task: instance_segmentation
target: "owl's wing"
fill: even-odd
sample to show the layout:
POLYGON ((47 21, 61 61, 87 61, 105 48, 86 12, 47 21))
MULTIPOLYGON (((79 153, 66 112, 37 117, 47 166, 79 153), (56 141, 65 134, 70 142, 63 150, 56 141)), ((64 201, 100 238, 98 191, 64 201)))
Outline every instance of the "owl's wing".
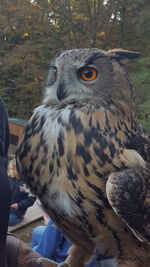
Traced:
POLYGON ((126 148, 136 150, 142 157, 146 162, 150 162, 150 132, 146 131, 145 131, 141 128, 142 133, 141 134, 136 136, 136 135, 130 138, 129 139, 127 143, 126 144, 126 148))
POLYGON ((109 177, 106 186, 106 193, 110 204, 116 213, 128 226, 132 231, 137 238, 141 241, 150 244, 150 178, 148 170, 140 168, 134 169, 124 169, 124 170, 112 173, 109 177))

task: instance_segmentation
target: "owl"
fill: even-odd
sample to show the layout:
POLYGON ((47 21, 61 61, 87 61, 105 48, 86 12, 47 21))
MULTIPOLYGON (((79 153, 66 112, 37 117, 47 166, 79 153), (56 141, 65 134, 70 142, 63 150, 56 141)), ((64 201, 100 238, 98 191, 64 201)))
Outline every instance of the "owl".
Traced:
POLYGON ((68 257, 64 263, 58 264, 41 258, 41 263, 46 261, 49 266, 83 267, 93 256, 96 249, 105 257, 116 257, 119 267, 150 267, 150 185, 149 172, 150 150, 150 134, 144 130, 137 122, 135 111, 135 99, 133 86, 125 66, 128 60, 138 58, 141 54, 135 52, 119 49, 104 51, 92 48, 62 51, 56 54, 51 63, 42 104, 36 108, 26 127, 23 137, 18 147, 16 155, 19 173, 25 180, 32 193, 38 197, 47 213, 72 244, 68 257))

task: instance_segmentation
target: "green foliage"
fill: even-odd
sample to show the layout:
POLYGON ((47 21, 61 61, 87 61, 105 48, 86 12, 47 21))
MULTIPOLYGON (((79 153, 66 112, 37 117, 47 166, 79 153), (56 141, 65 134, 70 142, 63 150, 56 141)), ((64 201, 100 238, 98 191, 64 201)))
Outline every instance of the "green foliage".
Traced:
POLYGON ((139 60, 138 61, 135 68, 135 72, 133 75, 133 81, 136 87, 137 103, 137 111, 139 120, 143 126, 150 129, 150 58, 143 58, 139 60))

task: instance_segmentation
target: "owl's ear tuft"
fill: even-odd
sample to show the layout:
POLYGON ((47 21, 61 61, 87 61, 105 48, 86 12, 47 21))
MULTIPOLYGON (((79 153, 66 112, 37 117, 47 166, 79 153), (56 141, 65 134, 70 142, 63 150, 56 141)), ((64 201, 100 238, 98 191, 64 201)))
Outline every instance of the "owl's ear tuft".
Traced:
POLYGON ((108 55, 113 58, 116 59, 120 60, 121 61, 126 61, 135 59, 142 56, 142 54, 141 53, 132 51, 126 50, 119 48, 118 49, 114 49, 110 50, 107 51, 107 55, 108 55))

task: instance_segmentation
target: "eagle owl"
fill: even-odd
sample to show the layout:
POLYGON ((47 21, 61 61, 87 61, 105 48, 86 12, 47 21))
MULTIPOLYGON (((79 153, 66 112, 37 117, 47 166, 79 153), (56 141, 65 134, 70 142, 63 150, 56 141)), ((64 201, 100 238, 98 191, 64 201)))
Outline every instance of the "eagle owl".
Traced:
MULTIPOLYGON (((94 48, 90 49, 78 49, 59 52, 51 62, 47 83, 42 105, 36 108, 26 127, 23 138, 16 153, 18 168, 20 173, 33 193, 38 196, 43 206, 56 225, 73 244, 66 260, 61 266, 82 267, 89 261, 94 254, 96 248, 106 257, 115 257, 120 267, 150 267, 150 212, 149 208, 150 200, 150 189, 148 164, 150 159, 150 135, 137 123, 134 104, 134 89, 125 67, 126 60, 137 58, 141 55, 135 52, 119 49, 104 51, 94 48)), ((49 266, 58 266, 48 259, 49 266)))

